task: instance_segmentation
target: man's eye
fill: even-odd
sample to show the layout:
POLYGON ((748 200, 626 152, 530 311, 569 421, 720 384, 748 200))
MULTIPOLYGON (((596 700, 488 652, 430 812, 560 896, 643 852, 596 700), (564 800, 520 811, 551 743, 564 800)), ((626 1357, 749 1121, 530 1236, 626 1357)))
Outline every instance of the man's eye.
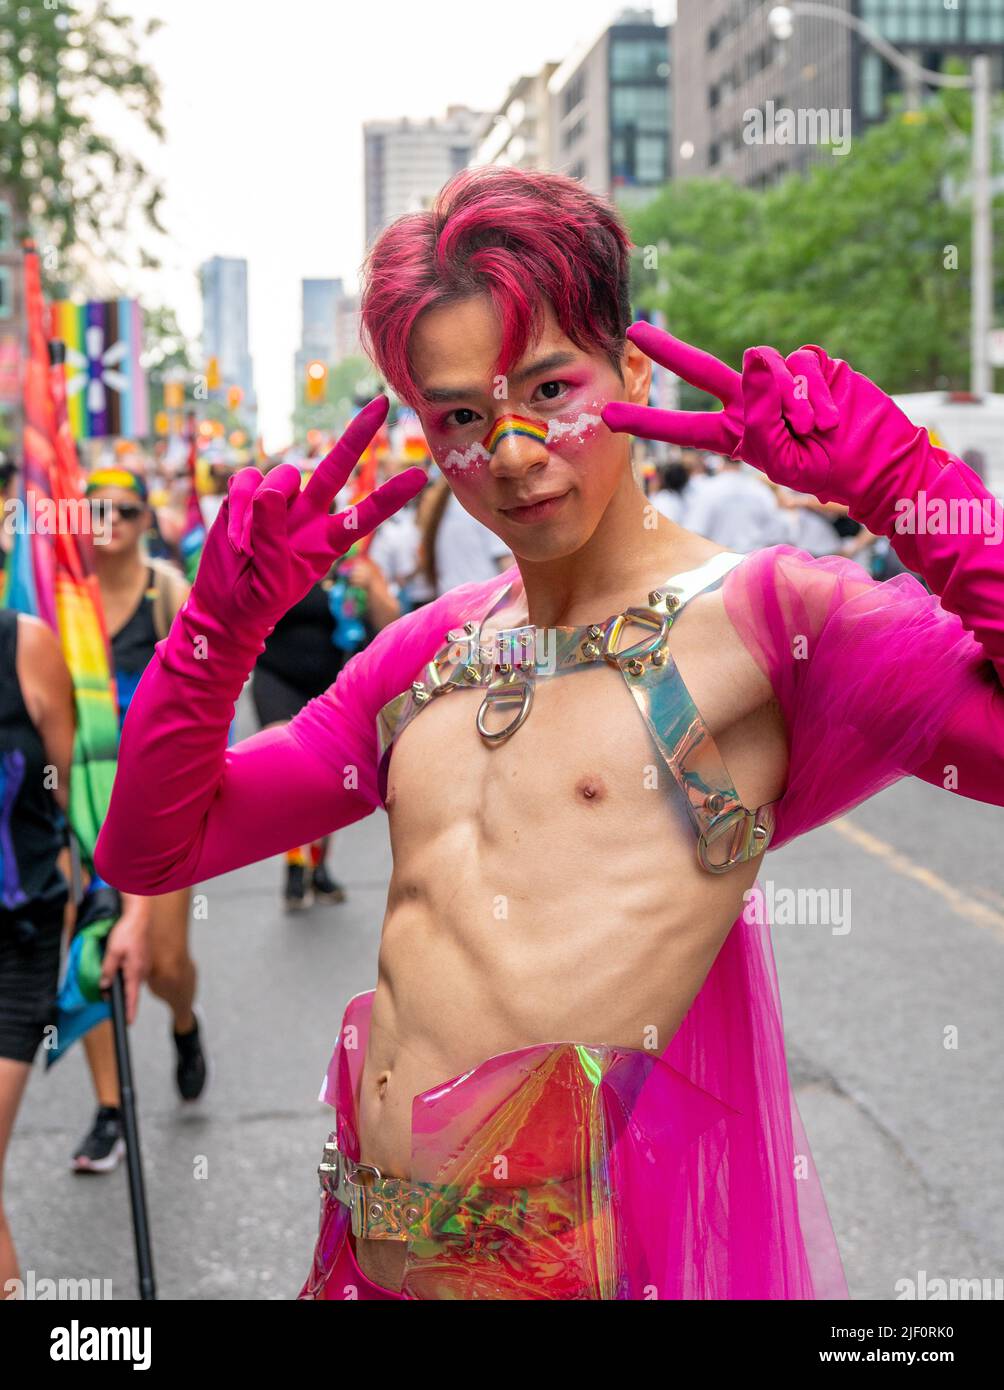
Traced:
POLYGON ((464 427, 471 424, 478 418, 475 412, 468 408, 460 408, 448 414, 446 423, 450 424, 454 424, 460 427, 464 427))
POLYGON ((564 395, 567 389, 567 383, 558 380, 545 382, 537 388, 537 392, 543 400, 551 401, 559 399, 564 395))

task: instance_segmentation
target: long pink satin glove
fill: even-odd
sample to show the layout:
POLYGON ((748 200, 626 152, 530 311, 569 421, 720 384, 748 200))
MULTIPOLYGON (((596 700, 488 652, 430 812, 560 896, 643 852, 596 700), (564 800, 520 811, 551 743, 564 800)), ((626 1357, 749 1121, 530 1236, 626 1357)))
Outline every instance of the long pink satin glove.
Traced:
MULTIPOLYGON (((291 819, 300 827, 331 829, 336 808, 343 824, 366 813, 373 805, 332 777, 332 768, 321 760, 298 757, 304 751, 284 729, 266 731, 257 739, 257 759, 232 759, 247 772, 223 783, 227 762, 227 734, 242 687, 276 622, 327 573, 335 559, 418 493, 427 480, 422 469, 409 469, 391 479, 354 508, 332 516, 329 507, 387 414, 387 400, 380 396, 359 413, 301 492, 299 469, 283 464, 263 476, 253 467, 237 473, 207 539, 193 589, 140 681, 125 721, 111 803, 97 843, 95 861, 103 878, 122 890, 147 894, 164 891, 286 848, 291 819), (208 856, 202 843, 209 806, 219 796, 254 800, 264 829, 244 857, 235 845, 216 845, 208 856), (290 776, 292 758, 297 757, 297 778, 290 776)), ((227 819, 217 804, 216 826, 227 819)))
POLYGON ((1004 521, 1002 505, 963 462, 931 444, 927 431, 914 425, 885 393, 843 361, 830 359, 820 347, 806 346, 784 358, 771 347, 748 348, 741 375, 713 356, 641 322, 630 329, 627 336, 651 358, 724 403, 721 413, 664 411, 612 401, 602 410, 608 428, 742 459, 764 472, 773 482, 847 506, 850 516, 876 534, 887 536, 906 567, 922 575, 943 603, 973 633, 1004 683, 1004 546, 992 540, 1004 521), (924 503, 980 513, 980 532, 942 534, 916 526, 911 530, 897 530, 924 503))

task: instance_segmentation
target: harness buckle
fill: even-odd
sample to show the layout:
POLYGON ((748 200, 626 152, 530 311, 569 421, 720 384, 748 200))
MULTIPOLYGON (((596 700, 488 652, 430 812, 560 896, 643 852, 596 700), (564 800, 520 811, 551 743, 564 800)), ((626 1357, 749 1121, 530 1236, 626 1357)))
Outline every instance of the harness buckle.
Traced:
POLYGON ((740 805, 716 817, 700 834, 698 840, 698 856, 703 867, 711 873, 724 873, 736 865, 754 858, 766 849, 773 832, 772 817, 766 816, 761 819, 761 813, 765 808, 752 811, 740 805), (710 859, 708 851, 710 846, 730 833, 732 837, 729 857, 723 862, 716 862, 710 859))
POLYGON ((610 664, 620 666, 622 662, 640 659, 660 648, 669 631, 670 619, 666 614, 658 614, 647 608, 631 607, 611 619, 604 630, 600 656, 610 664), (640 638, 631 646, 619 651, 616 645, 626 625, 631 622, 652 631, 654 635, 650 638, 640 638))
POLYGON ((533 683, 526 679, 514 679, 510 677, 506 684, 488 688, 476 715, 476 728, 486 744, 496 745, 506 741, 525 721, 529 712, 533 696, 533 683), (510 704, 519 699, 520 707, 509 723, 500 730, 492 731, 485 727, 485 716, 492 706, 510 704))

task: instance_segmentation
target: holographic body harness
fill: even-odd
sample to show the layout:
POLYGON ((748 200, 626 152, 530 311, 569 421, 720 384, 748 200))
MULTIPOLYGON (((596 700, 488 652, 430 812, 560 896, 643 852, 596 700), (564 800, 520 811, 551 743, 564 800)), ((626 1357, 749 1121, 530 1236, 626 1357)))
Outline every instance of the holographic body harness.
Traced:
POLYGON ((535 680, 604 662, 618 669, 632 695, 661 756, 682 793, 696 835, 700 862, 710 872, 721 873, 764 852, 774 830, 774 802, 751 811, 743 805, 730 775, 668 649, 668 636, 674 623, 693 596, 719 587, 726 573, 746 557, 725 551, 694 570, 678 574, 648 595, 648 606, 629 608, 598 625, 553 628, 541 635, 533 624, 500 631, 488 646, 481 642, 481 629, 512 589, 509 583, 494 595, 480 625, 469 621, 462 630, 451 631, 445 644, 410 688, 381 709, 378 724, 382 789, 392 745, 404 728, 428 703, 460 688, 485 691, 475 723, 486 744, 499 744, 510 738, 528 717, 532 705, 535 680), (487 725, 493 711, 516 706, 510 722, 494 732, 487 725), (646 630, 635 643, 620 647, 622 636, 633 626, 646 630))

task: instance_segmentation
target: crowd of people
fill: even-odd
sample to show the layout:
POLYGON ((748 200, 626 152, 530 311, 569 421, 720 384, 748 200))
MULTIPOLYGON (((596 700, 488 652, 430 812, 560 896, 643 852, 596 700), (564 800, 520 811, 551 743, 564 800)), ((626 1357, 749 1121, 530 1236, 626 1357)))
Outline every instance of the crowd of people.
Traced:
POLYGON ((825 502, 774 483, 744 462, 694 450, 676 449, 669 461, 647 469, 647 490, 652 505, 672 521, 733 551, 747 553, 777 544, 789 544, 815 557, 843 555, 860 562, 876 578, 889 578, 903 569, 886 537, 878 537, 849 517, 846 505, 825 502))
MULTIPOLYGON (((0 1173, 31 1065, 55 1014, 63 942, 72 929, 74 906, 66 813, 75 723, 72 683, 57 638, 43 621, 0 608, 0 776, 5 824, 0 829, 4 894, 0 940, 0 1173), (45 789, 42 767, 55 768, 51 789, 45 789)), ((393 620, 461 583, 483 579, 507 567, 512 557, 495 535, 464 512, 441 477, 413 504, 389 518, 367 551, 345 558, 277 623, 248 683, 251 703, 262 728, 284 723, 333 683, 346 659, 393 620)), ((86 491, 94 510, 95 560, 121 726, 139 681, 189 591, 181 553, 190 483, 183 450, 145 450, 126 441, 101 456, 88 475, 86 491)), ((149 943, 140 970, 149 988, 169 1009, 173 1065, 178 1096, 188 1104, 201 1099, 210 1073, 203 1024, 196 1003, 198 972, 190 947, 191 889, 182 889, 152 898, 123 894, 122 938, 149 943)), ((84 1045, 96 1106, 89 1128, 70 1159, 74 1172, 100 1175, 114 1170, 126 1152, 112 1025, 104 1021, 85 1034, 84 1045)), ((287 911, 342 903, 346 892, 329 867, 331 836, 287 849, 282 894, 287 911)), ((200 508, 207 527, 215 520, 238 461, 199 467, 200 508)), ((0 1204, 0 1290, 19 1273, 13 1240, 0 1204)), ((18 495, 19 468, 5 456, 0 481, 5 497, 18 495)), ((383 479, 406 466, 389 453, 378 465, 383 479)), ((0 565, 8 559, 12 536, 0 534, 0 565)), ((266 472, 282 458, 261 461, 266 472)), ((301 466, 306 481, 314 460, 301 466)))

